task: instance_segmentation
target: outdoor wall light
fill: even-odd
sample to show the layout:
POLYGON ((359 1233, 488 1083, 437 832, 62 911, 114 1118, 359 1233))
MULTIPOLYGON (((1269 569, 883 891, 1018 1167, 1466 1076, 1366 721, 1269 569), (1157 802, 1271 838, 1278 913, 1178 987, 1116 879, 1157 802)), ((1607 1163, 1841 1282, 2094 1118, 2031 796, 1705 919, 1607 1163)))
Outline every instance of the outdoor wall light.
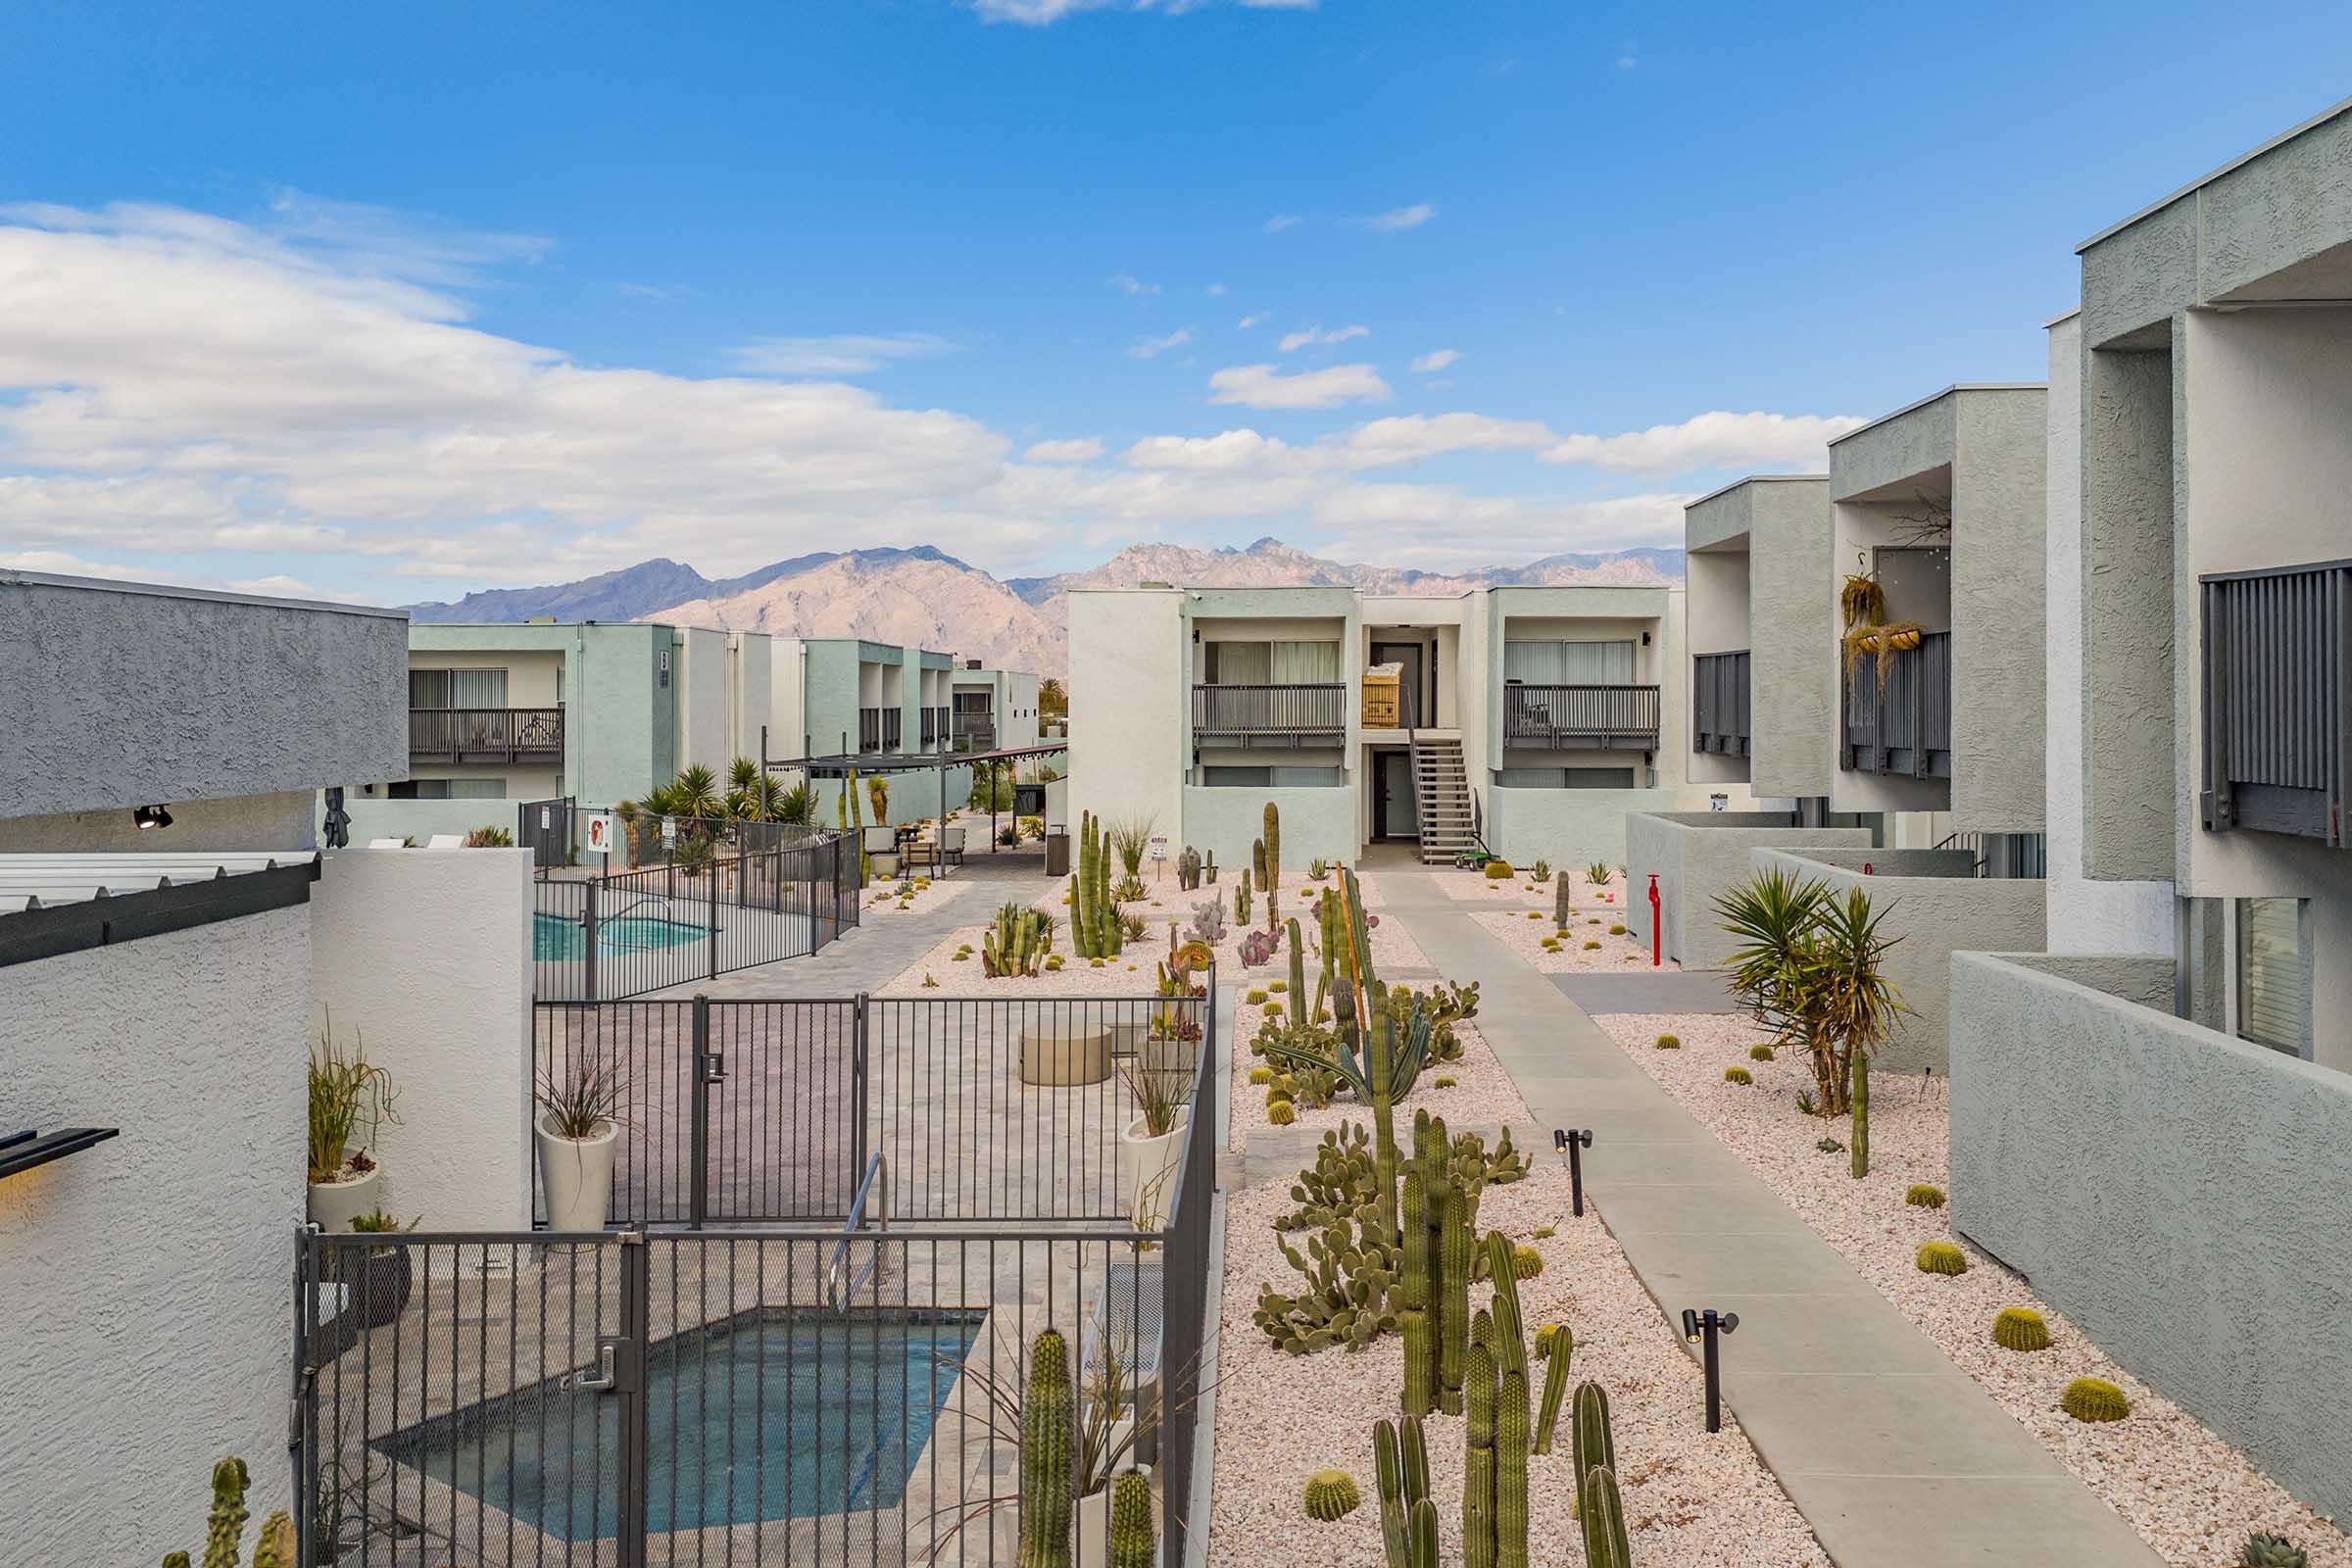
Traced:
POLYGON ((1571 1175, 1573 1212, 1576 1217, 1583 1218, 1584 1210, 1581 1165, 1581 1151, 1592 1146, 1592 1134, 1590 1129, 1571 1130, 1554 1128, 1555 1150, 1564 1155, 1571 1175))
POLYGON ((136 808, 132 813, 135 827, 141 830, 149 830, 166 828, 172 825, 173 818, 167 808, 161 803, 136 808))
POLYGON ((1682 1313, 1683 1331, 1689 1343, 1701 1345, 1705 1387, 1705 1430, 1712 1434, 1720 1430, 1720 1401, 1718 1339, 1735 1331, 1739 1323, 1738 1313, 1719 1313, 1712 1307, 1701 1312, 1687 1308, 1682 1313))

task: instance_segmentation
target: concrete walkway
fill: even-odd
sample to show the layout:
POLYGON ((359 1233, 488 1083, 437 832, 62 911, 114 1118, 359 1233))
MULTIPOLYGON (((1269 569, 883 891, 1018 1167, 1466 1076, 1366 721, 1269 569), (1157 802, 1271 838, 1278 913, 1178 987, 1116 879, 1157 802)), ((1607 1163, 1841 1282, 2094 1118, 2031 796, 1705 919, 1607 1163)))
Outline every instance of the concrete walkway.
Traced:
POLYGON ((1490 936, 1425 875, 1383 866, 1384 913, 1400 920, 1442 973, 1482 981, 1479 1028, 1516 1081, 1538 1123, 1531 1150, 1547 1151, 1553 1127, 1592 1128, 1595 1145, 1584 1157, 1588 1188, 1642 1279, 1673 1324, 1685 1307, 1738 1311, 1741 1324, 1724 1344, 1724 1396, 1746 1433, 1840 1568, 1921 1568, 2033 1561, 2097 1563, 2103 1568, 2158 1568, 2162 1561, 2125 1523, 1851 1267, 1549 981, 1490 936))
POLYGON ((1726 989, 1721 971, 1643 970, 1633 973, 1553 973, 1548 977, 1565 998, 1587 1014, 1670 1012, 1675 1013, 1722 1013, 1741 1010, 1740 1002, 1726 989))

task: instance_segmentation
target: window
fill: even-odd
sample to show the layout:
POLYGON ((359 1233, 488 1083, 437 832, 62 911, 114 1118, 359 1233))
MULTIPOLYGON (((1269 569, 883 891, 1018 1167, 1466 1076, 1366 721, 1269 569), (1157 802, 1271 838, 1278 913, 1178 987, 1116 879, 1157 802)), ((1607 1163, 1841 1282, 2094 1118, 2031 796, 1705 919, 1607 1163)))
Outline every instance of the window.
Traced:
POLYGON ((503 709, 508 707, 508 669, 501 668, 410 670, 410 708, 435 710, 460 709, 503 709))
POLYGON ((1504 656, 1504 679, 1531 685, 1628 685, 1634 683, 1636 643, 1632 640, 1604 641, 1506 641, 1504 656))
POLYGON ((1206 683, 1234 685, 1301 684, 1339 684, 1343 677, 1338 641, 1208 641, 1204 646, 1204 671, 1206 683))
POLYGON ((503 777, 492 778, 417 779, 395 782, 386 786, 386 798, 398 800, 505 800, 508 793, 508 781, 503 777))
POLYGON ((2238 900, 2238 1035, 2247 1041, 2298 1056, 2309 1056, 2311 1032, 2311 968, 2306 902, 2295 898, 2260 898, 2238 900))
POLYGON ((1637 787, 1635 767, 1508 767, 1497 770, 1497 784, 1507 788, 1592 789, 1632 789, 1637 787))
POLYGON ((1202 784, 1208 787, 1313 787, 1336 786, 1343 783, 1343 770, 1336 766, 1294 766, 1286 767, 1220 765, 1207 765, 1202 768, 1202 784))

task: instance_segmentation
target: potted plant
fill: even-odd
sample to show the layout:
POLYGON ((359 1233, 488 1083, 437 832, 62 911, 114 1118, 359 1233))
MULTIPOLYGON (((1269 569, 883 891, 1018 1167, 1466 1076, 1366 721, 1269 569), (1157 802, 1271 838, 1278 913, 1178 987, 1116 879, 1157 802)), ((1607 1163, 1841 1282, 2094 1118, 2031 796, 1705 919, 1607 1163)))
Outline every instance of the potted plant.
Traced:
POLYGON ((1132 1183, 1132 1219, 1137 1230, 1157 1231, 1166 1224, 1182 1160, 1188 1115, 1183 1091, 1188 1075, 1168 1060, 1176 1055, 1174 1030, 1164 1034, 1166 1011, 1153 1021, 1152 1034, 1139 1054, 1122 1058, 1119 1072, 1134 1101, 1137 1112, 1121 1132, 1123 1154, 1132 1183))
POLYGON ((564 1074, 543 1073, 539 1087, 540 1109, 534 1128, 537 1162, 549 1230, 562 1232, 594 1232, 605 1228, 616 1151, 622 1081, 617 1067, 577 1055, 564 1074))
POLYGON ((328 1018, 308 1067, 308 1215, 313 1222, 329 1232, 352 1230, 354 1219, 378 1207, 380 1169, 370 1150, 381 1126, 400 1124, 394 1105, 396 1091, 387 1070, 366 1059, 364 1042, 355 1030, 349 1050, 336 1046, 328 1018))
MULTIPOLYGON (((339 1250, 329 1255, 340 1259, 349 1293, 345 1309, 355 1314, 362 1330, 395 1322, 409 1300, 413 1283, 413 1270, 409 1248, 393 1246, 370 1246, 364 1249, 339 1250)), ((416 1219, 404 1225, 380 1205, 351 1220, 351 1231, 362 1234, 397 1234, 416 1229, 416 1219)))

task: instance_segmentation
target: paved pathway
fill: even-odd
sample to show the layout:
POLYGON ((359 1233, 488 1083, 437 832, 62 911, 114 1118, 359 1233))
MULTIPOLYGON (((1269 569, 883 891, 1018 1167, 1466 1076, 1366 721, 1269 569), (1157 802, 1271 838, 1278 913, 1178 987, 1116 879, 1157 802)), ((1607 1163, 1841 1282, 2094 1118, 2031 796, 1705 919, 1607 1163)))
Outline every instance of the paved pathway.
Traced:
POLYGON ((1555 973, 1547 977, 1570 1002, 1587 1014, 1665 1012, 1715 1013, 1740 1011, 1740 1004, 1726 989, 1720 971, 1646 971, 1639 973, 1555 973))
POLYGON ((1584 1161, 1590 1189, 1640 1276, 1672 1322, 1686 1305, 1738 1311, 1741 1325, 1725 1343, 1724 1395, 1746 1432, 1840 1568, 1921 1568, 2033 1561, 2097 1563, 2103 1568, 2157 1568, 2162 1561, 2124 1522, 1954 1364, 1554 986, 1483 930, 1425 875, 1382 867, 1387 906, 1444 973, 1482 980, 1480 1029, 1518 1083, 1546 1145, 1551 1127, 1591 1127, 1595 1145, 1584 1161))

